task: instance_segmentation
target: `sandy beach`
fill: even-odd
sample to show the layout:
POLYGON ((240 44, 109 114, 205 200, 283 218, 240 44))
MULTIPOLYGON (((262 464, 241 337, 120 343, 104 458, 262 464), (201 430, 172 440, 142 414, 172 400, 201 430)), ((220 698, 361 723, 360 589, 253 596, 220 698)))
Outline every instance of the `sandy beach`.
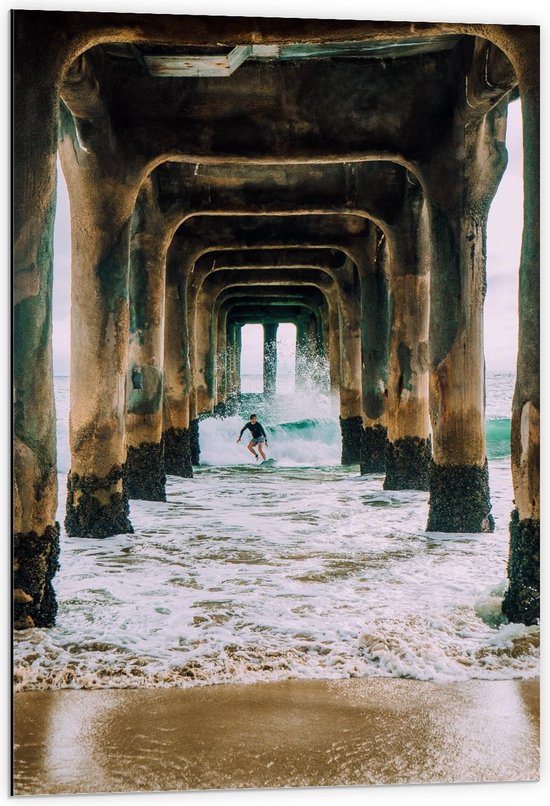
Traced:
POLYGON ((400 679, 356 679, 336 681, 290 681, 244 685, 221 685, 183 689, 51 690, 18 693, 14 699, 14 793, 20 795, 348 785, 411 783, 537 781, 539 773, 539 681, 474 681, 455 683, 434 683, 400 679))

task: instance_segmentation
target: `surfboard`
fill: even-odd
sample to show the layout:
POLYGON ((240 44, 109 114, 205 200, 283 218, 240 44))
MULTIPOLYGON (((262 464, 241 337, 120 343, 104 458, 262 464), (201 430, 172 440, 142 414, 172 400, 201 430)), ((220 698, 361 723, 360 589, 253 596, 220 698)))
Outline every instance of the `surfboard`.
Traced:
POLYGON ((272 458, 263 461, 257 466, 262 467, 272 467, 276 465, 276 460, 272 458))

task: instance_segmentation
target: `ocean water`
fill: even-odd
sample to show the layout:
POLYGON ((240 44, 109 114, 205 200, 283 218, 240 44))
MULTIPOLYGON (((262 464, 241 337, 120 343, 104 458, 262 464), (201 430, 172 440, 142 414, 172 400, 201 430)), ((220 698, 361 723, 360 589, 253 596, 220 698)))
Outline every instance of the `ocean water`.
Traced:
MULTIPOLYGON (((329 678, 389 676, 441 681, 524 678, 538 675, 539 628, 507 623, 499 611, 505 588, 509 516, 513 505, 508 451, 513 375, 488 375, 487 426, 490 481, 496 532, 491 535, 426 533, 428 493, 382 491, 383 476, 360 477, 357 469, 339 467, 339 430, 334 401, 319 393, 313 401, 302 393, 283 394, 267 410, 253 390, 244 398, 243 416, 254 406, 269 432, 269 455, 277 460, 275 467, 259 468, 243 444, 235 443, 244 417, 210 418, 201 422, 201 466, 191 481, 168 476, 167 503, 131 501, 131 517, 136 533, 100 540, 62 537, 61 568, 54 580, 60 607, 55 628, 21 631, 15 638, 15 689, 183 686, 293 678, 329 678)), ((59 521, 63 521, 65 478, 69 463, 67 440, 68 378, 56 378, 60 480, 59 521)))

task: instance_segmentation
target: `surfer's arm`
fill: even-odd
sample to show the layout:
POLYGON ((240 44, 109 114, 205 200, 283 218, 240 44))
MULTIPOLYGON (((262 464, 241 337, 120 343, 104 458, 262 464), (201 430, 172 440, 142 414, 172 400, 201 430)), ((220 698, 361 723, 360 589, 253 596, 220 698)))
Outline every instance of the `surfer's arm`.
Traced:
POLYGON ((237 440, 237 443, 240 442, 240 441, 245 430, 249 428, 249 423, 247 423, 241 430, 241 431, 237 440))
POLYGON ((268 444, 268 440, 266 432, 262 425, 260 423, 261 433, 264 437, 266 442, 266 447, 268 444))

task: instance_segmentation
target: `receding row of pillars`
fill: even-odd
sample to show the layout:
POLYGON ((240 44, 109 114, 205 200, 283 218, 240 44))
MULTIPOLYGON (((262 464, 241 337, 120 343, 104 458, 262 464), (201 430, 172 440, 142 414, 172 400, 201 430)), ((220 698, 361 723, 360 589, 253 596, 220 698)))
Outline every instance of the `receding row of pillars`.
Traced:
MULTIPOLYGON (((301 247, 339 250, 350 263, 307 264, 305 271, 326 269, 330 279, 307 284, 321 314, 333 388, 340 389, 343 442, 359 446, 362 472, 386 472, 385 485, 414 485, 418 467, 430 492, 429 530, 484 532, 492 529, 484 427, 483 304, 485 293, 485 242, 488 210, 506 163, 504 137, 509 93, 518 85, 522 104, 525 166, 524 227, 520 272, 518 360, 512 417, 512 469, 514 489, 506 615, 531 624, 538 617, 540 508, 539 483, 539 121, 538 30, 525 26, 449 26, 444 30, 475 38, 471 59, 448 62, 448 109, 427 149, 417 130, 408 141, 397 126, 390 147, 369 129, 370 115, 356 117, 372 139, 361 158, 393 162, 403 169, 405 191, 393 202, 360 188, 350 170, 325 209, 309 196, 294 209, 260 208, 240 197, 233 211, 227 184, 216 209, 207 209, 208 195, 195 210, 188 201, 167 210, 156 204, 155 167, 186 152, 169 139, 193 128, 173 124, 163 146, 158 128, 132 137, 132 120, 120 126, 83 51, 112 37, 141 42, 146 29, 154 41, 166 42, 166 25, 152 17, 115 31, 114 22, 66 16, 67 36, 56 36, 58 19, 20 11, 14 35, 14 334, 14 603, 17 627, 48 626, 55 622, 56 602, 52 582, 58 567, 59 543, 51 326, 56 160, 58 150, 70 194, 72 243, 71 466, 68 481, 66 527, 68 534, 103 536, 133 531, 128 511, 131 486, 151 471, 152 494, 162 497, 166 472, 188 477, 201 454, 197 436, 199 417, 210 408, 216 363, 206 353, 216 342, 217 321, 231 315, 222 307, 209 317, 196 308, 204 279, 197 268, 208 251, 301 247)), ((337 129, 298 118, 299 90, 292 97, 293 122, 272 138, 288 168, 317 156, 320 168, 359 155, 354 125, 337 129), (337 135, 341 156, 330 151, 337 135), (321 137, 331 130, 330 149, 321 137)), ((226 319, 225 389, 239 393, 240 328, 226 319)), ((193 21, 185 20, 183 30, 175 17, 169 33, 188 43, 193 21)), ((242 165, 259 156, 243 137, 242 165)), ((238 35, 248 42, 260 34, 252 24, 238 35)), ((227 268, 259 271, 263 264, 242 262, 227 268)), ((284 280, 282 295, 288 299, 292 282, 284 280)), ((328 37, 326 25, 311 41, 328 37)), ((283 256, 276 267, 295 266, 283 256)), ((199 144, 217 142, 212 133, 199 144)), ((269 41, 268 24, 260 32, 269 41)))

